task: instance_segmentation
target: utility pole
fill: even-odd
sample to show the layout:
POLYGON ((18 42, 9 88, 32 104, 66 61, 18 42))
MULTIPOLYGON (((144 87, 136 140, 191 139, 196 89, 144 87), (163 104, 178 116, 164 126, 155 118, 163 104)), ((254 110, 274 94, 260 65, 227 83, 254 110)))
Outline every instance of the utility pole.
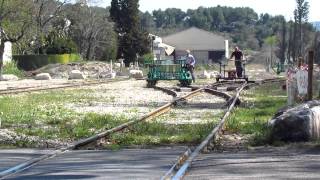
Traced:
POLYGON ((309 51, 308 56, 308 99, 309 101, 312 100, 313 96, 312 88, 313 84, 312 85, 313 79, 313 72, 314 56, 314 51, 309 51))

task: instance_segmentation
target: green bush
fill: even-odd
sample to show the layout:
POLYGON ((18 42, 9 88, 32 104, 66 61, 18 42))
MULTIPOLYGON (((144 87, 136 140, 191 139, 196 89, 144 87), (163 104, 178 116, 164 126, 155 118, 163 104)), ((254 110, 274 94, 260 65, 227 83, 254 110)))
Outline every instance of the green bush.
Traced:
POLYGON ((22 77, 23 76, 23 72, 19 69, 18 70, 17 63, 13 61, 10 62, 6 63, 5 62, 3 69, 3 74, 13 74, 19 77, 22 77))
POLYGON ((18 68, 22 69, 26 71, 34 70, 49 64, 53 64, 57 63, 66 64, 72 62, 76 62, 81 60, 81 59, 80 55, 76 54, 58 54, 54 55, 14 55, 13 58, 17 63, 18 68))
POLYGON ((69 39, 57 38, 50 44, 46 47, 45 48, 46 54, 64 54, 77 53, 77 46, 73 41, 69 39))
POLYGON ((143 64, 151 64, 154 60, 154 55, 151 53, 147 53, 149 54, 146 54, 142 56, 143 62, 143 64))

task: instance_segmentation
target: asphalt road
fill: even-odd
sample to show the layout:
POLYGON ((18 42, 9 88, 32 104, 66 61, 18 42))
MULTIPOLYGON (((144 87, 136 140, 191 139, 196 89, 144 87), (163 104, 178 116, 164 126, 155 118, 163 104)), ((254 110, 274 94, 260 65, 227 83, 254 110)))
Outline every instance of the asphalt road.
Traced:
MULTIPOLYGON (((164 148, 144 149, 128 149, 116 151, 71 151, 41 162, 30 168, 7 178, 8 179, 39 180, 46 179, 125 179, 159 179, 170 169, 171 165, 175 163, 175 161, 186 149, 186 147, 173 147, 175 148, 168 147, 164 148)), ((29 158, 39 156, 39 152, 24 154, 11 152, 10 157, 6 152, 0 151, 1 170, 4 170, 9 167, 18 163, 21 163, 29 158), (11 160, 16 159, 15 162, 11 160)))
POLYGON ((34 158, 39 157, 42 155, 49 153, 51 151, 46 150, 42 150, 24 149, 14 149, 16 150, 8 149, 3 149, 5 150, 0 150, 0 172, 6 170, 11 167, 24 162, 30 159, 34 158))
POLYGON ((227 180, 268 179, 272 180, 277 179, 320 179, 320 147, 314 147, 312 148, 299 148, 289 149, 280 148, 262 149, 251 151, 217 153, 203 154, 194 161, 185 179, 212 179, 227 180))

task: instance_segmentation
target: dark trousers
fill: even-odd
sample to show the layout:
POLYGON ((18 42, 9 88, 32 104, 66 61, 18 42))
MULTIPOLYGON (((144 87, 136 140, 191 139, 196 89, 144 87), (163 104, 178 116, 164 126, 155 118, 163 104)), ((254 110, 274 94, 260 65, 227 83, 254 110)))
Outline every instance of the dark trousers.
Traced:
POLYGON ((238 77, 242 77, 243 69, 242 65, 238 66, 240 65, 237 65, 236 68, 237 77, 240 78, 238 77))
POLYGON ((189 71, 190 71, 192 78, 193 82, 195 82, 194 68, 193 66, 187 65, 188 72, 189 71))

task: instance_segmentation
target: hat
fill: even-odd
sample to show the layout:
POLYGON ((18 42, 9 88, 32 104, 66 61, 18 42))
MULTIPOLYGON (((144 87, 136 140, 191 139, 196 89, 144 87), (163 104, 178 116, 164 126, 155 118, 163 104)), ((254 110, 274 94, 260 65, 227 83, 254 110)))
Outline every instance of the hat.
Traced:
POLYGON ((187 53, 190 54, 190 50, 186 50, 187 53))

